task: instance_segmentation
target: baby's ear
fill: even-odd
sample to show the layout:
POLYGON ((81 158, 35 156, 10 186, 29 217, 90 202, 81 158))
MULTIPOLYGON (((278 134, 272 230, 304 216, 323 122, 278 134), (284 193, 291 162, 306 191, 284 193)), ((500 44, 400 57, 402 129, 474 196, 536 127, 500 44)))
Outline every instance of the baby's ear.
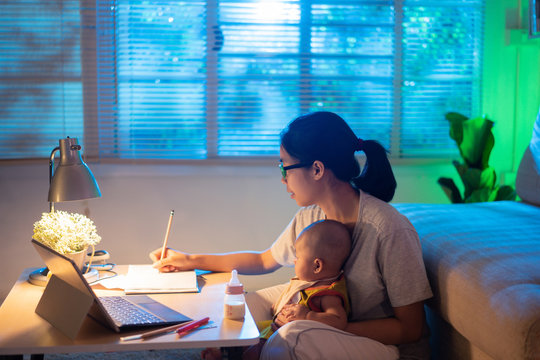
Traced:
POLYGON ((313 272, 316 274, 320 273, 322 271, 323 267, 323 263, 322 259, 318 258, 315 258, 313 262, 313 272))

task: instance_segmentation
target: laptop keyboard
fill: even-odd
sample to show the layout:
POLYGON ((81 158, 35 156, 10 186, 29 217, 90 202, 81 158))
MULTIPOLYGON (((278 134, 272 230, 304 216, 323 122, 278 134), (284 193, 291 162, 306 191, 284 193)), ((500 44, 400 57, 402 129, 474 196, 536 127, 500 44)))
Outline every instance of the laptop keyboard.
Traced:
POLYGON ((138 307, 124 298, 119 296, 107 296, 99 298, 106 310, 115 321, 123 325, 147 325, 163 323, 163 320, 152 314, 138 307))

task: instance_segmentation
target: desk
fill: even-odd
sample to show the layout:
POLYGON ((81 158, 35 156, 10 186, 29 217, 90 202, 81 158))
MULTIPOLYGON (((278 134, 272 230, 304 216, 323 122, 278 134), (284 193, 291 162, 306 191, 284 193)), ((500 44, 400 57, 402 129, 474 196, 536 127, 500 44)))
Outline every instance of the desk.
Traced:
MULTIPOLYGON (((194 331, 178 339, 175 333, 166 334, 145 340, 139 340, 124 342, 120 341, 121 336, 142 333, 139 331, 116 333, 87 316, 77 337, 73 340, 64 335, 34 312, 44 288, 27 283, 28 274, 34 269, 26 269, 15 284, 0 308, 0 355, 94 352, 127 351, 215 347, 237 347, 251 345, 257 343, 259 334, 255 323, 247 307, 244 321, 223 319, 223 304, 226 283, 231 275, 227 273, 205 274, 200 293, 166 294, 150 295, 168 306, 194 319, 202 318, 208 316, 216 327, 194 331)), ((108 290, 94 290, 99 295, 118 295, 124 292, 108 290)), ((127 264, 115 268, 116 273, 127 273, 127 264)))

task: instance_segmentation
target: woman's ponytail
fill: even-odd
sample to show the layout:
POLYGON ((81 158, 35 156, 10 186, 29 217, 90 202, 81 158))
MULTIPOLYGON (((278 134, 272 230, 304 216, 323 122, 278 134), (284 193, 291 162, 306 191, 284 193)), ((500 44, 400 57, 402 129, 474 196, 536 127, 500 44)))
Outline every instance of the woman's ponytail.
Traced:
POLYGON ((394 195, 397 184, 389 161, 387 156, 387 152, 381 144, 374 140, 365 140, 359 139, 359 145, 358 149, 364 152, 366 156, 366 161, 360 176, 352 179, 352 183, 358 188, 386 202, 391 201, 394 195))

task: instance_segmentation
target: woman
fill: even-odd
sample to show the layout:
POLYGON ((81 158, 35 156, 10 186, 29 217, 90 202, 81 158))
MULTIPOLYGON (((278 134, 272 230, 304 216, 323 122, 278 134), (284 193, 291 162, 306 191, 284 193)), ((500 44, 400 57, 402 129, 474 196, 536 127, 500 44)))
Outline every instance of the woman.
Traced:
MULTIPOLYGON (((349 258, 344 267, 351 304, 351 313, 345 331, 336 330, 323 324, 302 320, 286 323, 285 317, 279 315, 275 321, 283 325, 267 342, 261 355, 263 359, 313 358, 390 359, 406 358, 413 359, 428 359, 428 351, 423 302, 432 296, 425 272, 418 236, 412 225, 388 203, 394 195, 396 182, 384 148, 375 141, 358 139, 343 119, 332 112, 316 112, 301 116, 291 122, 281 133, 280 162, 282 180, 291 196, 301 208, 284 231, 268 250, 260 252, 244 252, 210 255, 188 254, 168 249, 166 258, 160 260, 161 248, 149 254, 156 266, 164 272, 197 268, 218 271, 230 271, 235 268, 243 274, 259 274, 271 272, 282 266, 293 266, 295 256, 294 241, 304 228, 314 222, 326 218, 344 223, 352 234, 353 244, 349 258), (364 151, 366 162, 362 173, 355 157, 355 151, 364 151)), ((248 294, 248 305, 256 320, 268 317, 271 303, 283 289, 279 286, 248 294)))

